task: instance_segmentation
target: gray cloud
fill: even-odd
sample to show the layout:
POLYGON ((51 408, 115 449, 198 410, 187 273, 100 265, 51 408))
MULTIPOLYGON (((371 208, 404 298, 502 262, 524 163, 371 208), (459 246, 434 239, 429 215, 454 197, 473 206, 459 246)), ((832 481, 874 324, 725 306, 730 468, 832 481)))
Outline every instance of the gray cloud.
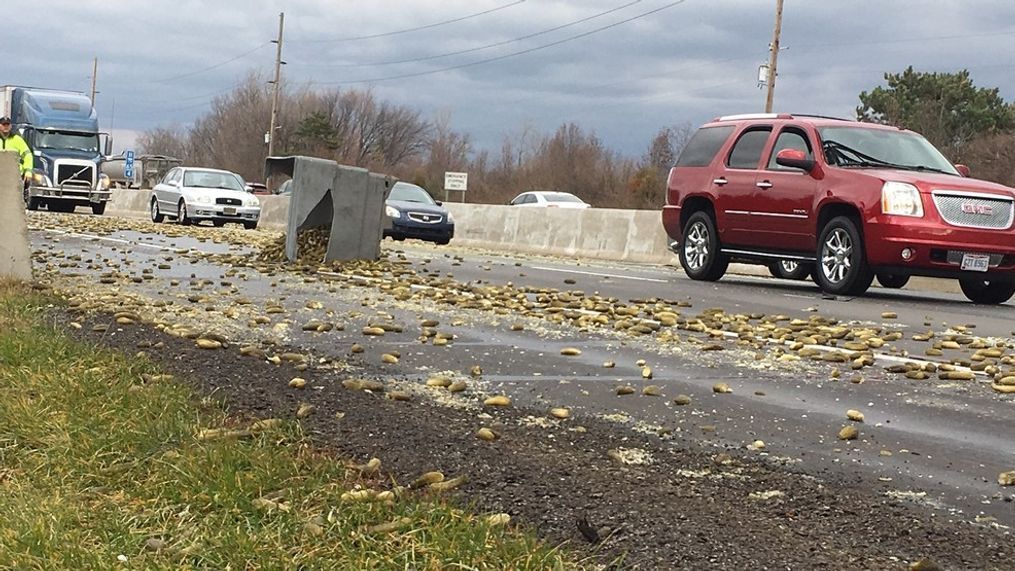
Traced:
MULTIPOLYGON (((628 3, 632 0, 531 0, 467 20, 410 33, 350 41, 337 40, 421 26, 509 4, 511 0, 434 0, 347 2, 316 0, 129 2, 122 0, 40 2, 31 26, 7 26, 3 82, 88 91, 93 57, 100 58, 98 108, 104 123, 114 117, 117 130, 140 131, 157 125, 188 124, 205 111, 213 96, 226 92, 252 71, 271 74, 278 12, 286 12, 285 78, 290 83, 373 89, 376 95, 432 113, 450 109, 456 127, 471 134, 480 148, 496 148, 502 136, 528 125, 546 132, 569 120, 595 131, 607 145, 630 155, 640 154, 659 127, 687 122, 696 124, 721 114, 762 110, 765 92, 757 87, 757 67, 766 60, 774 16, 774 0, 691 0, 643 18, 566 43, 479 65, 467 65, 559 41, 669 4, 671 0, 644 0, 602 17, 525 40, 459 55, 388 65, 352 65, 428 57, 503 42, 573 22, 628 3), (399 80, 349 82, 425 73, 399 80)), ((838 0, 812 1, 786 0, 776 96, 776 110, 849 116, 858 102, 857 94, 883 83, 883 75, 913 65, 917 70, 948 72, 968 68, 978 87, 999 87, 1006 100, 1015 97, 1014 65, 1008 56, 1015 41, 1015 4, 1005 0, 838 0)))

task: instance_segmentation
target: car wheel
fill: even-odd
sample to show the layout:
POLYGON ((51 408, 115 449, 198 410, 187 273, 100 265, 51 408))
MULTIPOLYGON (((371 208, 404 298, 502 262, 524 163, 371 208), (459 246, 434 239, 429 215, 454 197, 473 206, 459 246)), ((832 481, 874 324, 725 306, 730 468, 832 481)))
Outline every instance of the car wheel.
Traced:
POLYGON ((159 209, 157 200, 154 197, 151 202, 150 212, 151 216, 151 220, 155 223, 161 223, 165 220, 165 216, 161 213, 159 209))
POLYGON ((770 272, 774 277, 782 279, 799 280, 805 280, 812 274, 812 267, 808 264, 798 262, 791 260, 782 260, 773 263, 768 266, 770 272))
POLYGON ((253 230, 257 228, 258 222, 256 221, 252 221, 254 222, 243 222, 243 225, 245 229, 249 230, 253 230))
POLYGON ((729 264, 729 257, 720 252, 721 247, 712 217, 707 212, 699 211, 691 215, 683 230, 683 241, 679 253, 680 262, 686 274, 693 280, 710 281, 716 281, 723 276, 729 264))
POLYGON ((221 220, 213 220, 212 222, 214 227, 222 227, 225 225, 225 221, 221 220))
POLYGON ((824 291, 838 295, 860 295, 870 287, 874 277, 874 273, 866 262, 862 238, 856 224, 851 218, 840 216, 829 221, 821 231, 817 253, 818 265, 815 272, 815 280, 824 291))
POLYGON ((880 273, 876 273, 876 278, 878 282, 882 287, 892 289, 898 289, 904 287, 908 282, 911 276, 905 275, 880 273))
POLYGON ((1003 303, 1009 300, 1015 293, 1015 282, 1002 282, 979 279, 960 279, 959 283, 962 291, 971 302, 978 304, 991 305, 995 305, 1003 303))
POLYGON ((188 218, 187 214, 187 210, 186 206, 185 201, 181 200, 179 204, 178 209, 177 222, 182 225, 191 225, 192 221, 188 218))

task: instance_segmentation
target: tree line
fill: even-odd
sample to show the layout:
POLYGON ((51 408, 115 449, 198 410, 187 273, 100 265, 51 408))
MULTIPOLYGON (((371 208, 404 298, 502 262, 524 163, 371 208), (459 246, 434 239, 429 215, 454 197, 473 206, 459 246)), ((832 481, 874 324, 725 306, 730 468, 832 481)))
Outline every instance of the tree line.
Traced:
MULTIPOLYGON (((276 154, 315 156, 388 174, 421 185, 437 198, 443 198, 443 178, 446 171, 469 172, 469 202, 504 204, 521 191, 554 190, 572 193, 598 207, 656 209, 662 205, 668 170, 694 131, 692 124, 662 126, 639 157, 627 157, 611 149, 595 134, 574 123, 563 123, 547 134, 527 125, 503 137, 499 150, 476 149, 469 135, 451 127, 451 116, 444 111, 431 118, 408 106, 381 100, 369 90, 318 89, 286 86, 282 91, 275 140, 276 154)), ((887 86, 860 93, 856 119, 898 125, 921 132, 953 161, 970 165, 975 176, 1015 187, 1015 107, 1003 101, 997 89, 976 88, 965 70, 957 73, 921 73, 910 68, 899 74, 884 74, 887 86)), ((264 136, 271 114, 271 92, 263 77, 252 73, 237 89, 212 101, 209 111, 197 119, 191 127, 157 127, 144 132, 138 142, 142 152, 178 157, 186 164, 222 168, 236 172, 249 181, 261 181, 266 150, 264 136)))

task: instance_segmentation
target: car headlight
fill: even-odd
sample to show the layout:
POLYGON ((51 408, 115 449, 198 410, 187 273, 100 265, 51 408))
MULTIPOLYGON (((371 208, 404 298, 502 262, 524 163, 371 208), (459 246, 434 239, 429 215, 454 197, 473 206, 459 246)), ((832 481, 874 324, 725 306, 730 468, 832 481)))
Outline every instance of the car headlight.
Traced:
POLYGON ((396 208, 392 206, 388 205, 385 210, 387 216, 391 218, 400 218, 400 211, 396 208))
POLYGON ((259 200, 253 196, 243 198, 243 205, 246 207, 255 207, 259 206, 259 200))
POLYGON ((884 182, 882 190, 882 210, 883 214, 917 217, 924 217, 924 212, 921 197, 918 189, 913 184, 893 181, 884 182))
POLYGON ((104 173, 99 175, 99 186, 100 190, 105 190, 109 189, 110 185, 110 180, 109 176, 104 173))
POLYGON ((194 202, 197 204, 211 204, 214 202, 212 196, 205 194, 199 194, 194 196, 194 202))

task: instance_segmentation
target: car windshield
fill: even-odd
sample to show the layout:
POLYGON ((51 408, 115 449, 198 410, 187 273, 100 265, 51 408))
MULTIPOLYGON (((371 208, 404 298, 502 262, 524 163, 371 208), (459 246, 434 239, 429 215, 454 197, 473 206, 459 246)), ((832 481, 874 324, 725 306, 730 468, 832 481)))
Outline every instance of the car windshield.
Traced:
POLYGON ((930 143, 923 137, 915 133, 895 130, 852 127, 825 127, 819 129, 826 160, 832 166, 863 168, 893 168, 909 170, 939 172, 948 174, 959 175, 953 165, 930 143))
POLYGON ((569 193, 553 192, 546 193, 542 193, 547 202, 575 203, 583 203, 583 201, 577 197, 569 193))
POLYGON ((46 149, 69 150, 79 151, 91 153, 98 153, 99 145, 99 138, 97 134, 93 134, 63 131, 37 131, 34 143, 34 147, 38 149, 46 149))
POLYGON ((212 171, 204 171, 192 170, 185 173, 183 184, 185 187, 198 188, 206 188, 244 191, 244 185, 237 175, 231 173, 212 171))
POLYGON ((435 204, 435 202, 429 194, 422 188, 412 184, 399 182, 394 185, 387 200, 420 203, 426 204, 435 204))

